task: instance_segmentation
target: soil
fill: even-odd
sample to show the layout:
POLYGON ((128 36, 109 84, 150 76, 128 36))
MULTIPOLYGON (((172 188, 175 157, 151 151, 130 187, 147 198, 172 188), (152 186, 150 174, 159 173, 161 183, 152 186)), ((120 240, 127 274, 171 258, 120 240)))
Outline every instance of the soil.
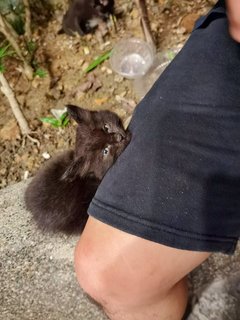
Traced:
MULTIPOLYGON (((0 93, 0 188, 4 187, 32 176, 47 159, 57 153, 73 146, 75 137, 75 127, 73 123, 64 128, 55 128, 48 124, 43 124, 39 119, 43 117, 51 116, 51 109, 62 109, 67 104, 74 104, 94 110, 108 109, 117 113, 124 121, 128 121, 139 99, 133 89, 133 81, 125 79, 113 72, 108 60, 87 75, 83 71, 94 58, 111 49, 120 39, 133 36, 143 38, 138 11, 133 1, 125 0, 116 0, 116 10, 121 13, 117 20, 117 32, 111 25, 108 32, 101 41, 96 34, 90 34, 82 37, 78 36, 72 37, 65 34, 59 34, 63 15, 67 8, 67 1, 59 0, 51 0, 51 7, 32 7, 33 27, 33 38, 37 43, 37 48, 35 56, 40 66, 48 72, 44 78, 35 77, 33 81, 29 82, 21 71, 21 64, 14 57, 6 61, 6 76, 11 85, 20 104, 23 112, 31 128, 34 132, 33 137, 39 139, 40 147, 28 139, 23 139, 21 135, 6 98, 0 93)), ((197 18, 207 12, 216 1, 210 0, 181 1, 173 0, 147 0, 149 17, 158 52, 182 46, 188 37, 197 18)))

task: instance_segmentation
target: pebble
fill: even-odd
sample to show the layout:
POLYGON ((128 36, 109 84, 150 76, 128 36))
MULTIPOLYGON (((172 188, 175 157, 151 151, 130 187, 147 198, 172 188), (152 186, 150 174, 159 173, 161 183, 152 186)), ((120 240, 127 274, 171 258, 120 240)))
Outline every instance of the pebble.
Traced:
POLYGON ((106 73, 109 75, 111 75, 113 72, 111 69, 106 67, 106 73))
POLYGON ((32 82, 32 87, 36 89, 39 88, 40 85, 42 80, 39 76, 35 76, 32 82))
POLYGON ((27 180, 29 176, 29 172, 27 169, 25 172, 24 170, 23 180, 27 180))
POLYGON ((42 155, 42 157, 46 160, 50 159, 51 156, 50 155, 48 152, 43 152, 42 155))
POLYGON ((85 55, 89 55, 90 51, 88 47, 84 46, 83 49, 85 55))

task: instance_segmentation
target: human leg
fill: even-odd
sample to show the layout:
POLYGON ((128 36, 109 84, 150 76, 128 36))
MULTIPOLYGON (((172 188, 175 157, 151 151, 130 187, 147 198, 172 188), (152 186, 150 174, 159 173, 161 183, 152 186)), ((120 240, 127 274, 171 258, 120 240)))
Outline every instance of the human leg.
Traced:
POLYGON ((86 227, 76 248, 75 261, 76 272, 80 284, 85 291, 94 299, 101 304, 106 312, 112 320, 155 319, 172 319, 180 320, 184 313, 187 301, 187 292, 185 276, 208 257, 210 253, 202 252, 194 252, 172 248, 155 243, 129 234, 116 229, 90 217, 86 227))
POLYGON ((90 218, 76 250, 75 262, 78 279, 83 289, 102 305, 111 320, 124 320, 163 319, 181 320, 186 304, 186 288, 184 280, 187 274, 206 259, 210 252, 234 252, 240 229, 239 210, 240 206, 239 197, 239 132, 239 87, 240 79, 238 70, 239 60, 239 46, 229 37, 226 17, 224 9, 221 5, 214 14, 210 14, 194 32, 185 46, 136 109, 130 128, 132 135, 132 141, 114 165, 108 172, 98 190, 89 208, 89 214, 100 221, 90 218))

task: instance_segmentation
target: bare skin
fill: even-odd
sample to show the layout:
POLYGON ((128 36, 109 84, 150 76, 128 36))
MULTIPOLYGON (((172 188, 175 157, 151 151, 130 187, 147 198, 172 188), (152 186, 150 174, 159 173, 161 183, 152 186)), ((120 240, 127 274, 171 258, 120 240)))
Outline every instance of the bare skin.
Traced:
POLYGON ((239 42, 240 42, 240 1, 238 0, 228 0, 226 2, 228 14, 229 26, 229 31, 233 39, 234 39, 239 42))
POLYGON ((180 320, 184 313, 187 301, 187 289, 185 277, 191 271, 209 257, 209 253, 180 250, 161 245, 129 234, 116 229, 90 217, 75 251, 75 266, 78 280, 82 288, 94 299, 102 305, 107 315, 113 320, 122 320, 165 319, 180 320))

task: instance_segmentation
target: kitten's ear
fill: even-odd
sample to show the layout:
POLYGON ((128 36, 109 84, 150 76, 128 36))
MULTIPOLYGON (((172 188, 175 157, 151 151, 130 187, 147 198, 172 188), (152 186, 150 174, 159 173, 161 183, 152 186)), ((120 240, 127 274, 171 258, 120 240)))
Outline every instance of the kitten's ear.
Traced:
POLYGON ((89 123, 91 119, 91 111, 85 109, 72 105, 66 105, 67 109, 68 115, 75 120, 78 124, 85 122, 85 123, 89 123))
POLYGON ((84 177, 88 172, 89 165, 87 163, 83 158, 79 158, 79 159, 72 161, 65 171, 61 177, 61 180, 68 181, 70 182, 75 180, 78 177, 84 177))

